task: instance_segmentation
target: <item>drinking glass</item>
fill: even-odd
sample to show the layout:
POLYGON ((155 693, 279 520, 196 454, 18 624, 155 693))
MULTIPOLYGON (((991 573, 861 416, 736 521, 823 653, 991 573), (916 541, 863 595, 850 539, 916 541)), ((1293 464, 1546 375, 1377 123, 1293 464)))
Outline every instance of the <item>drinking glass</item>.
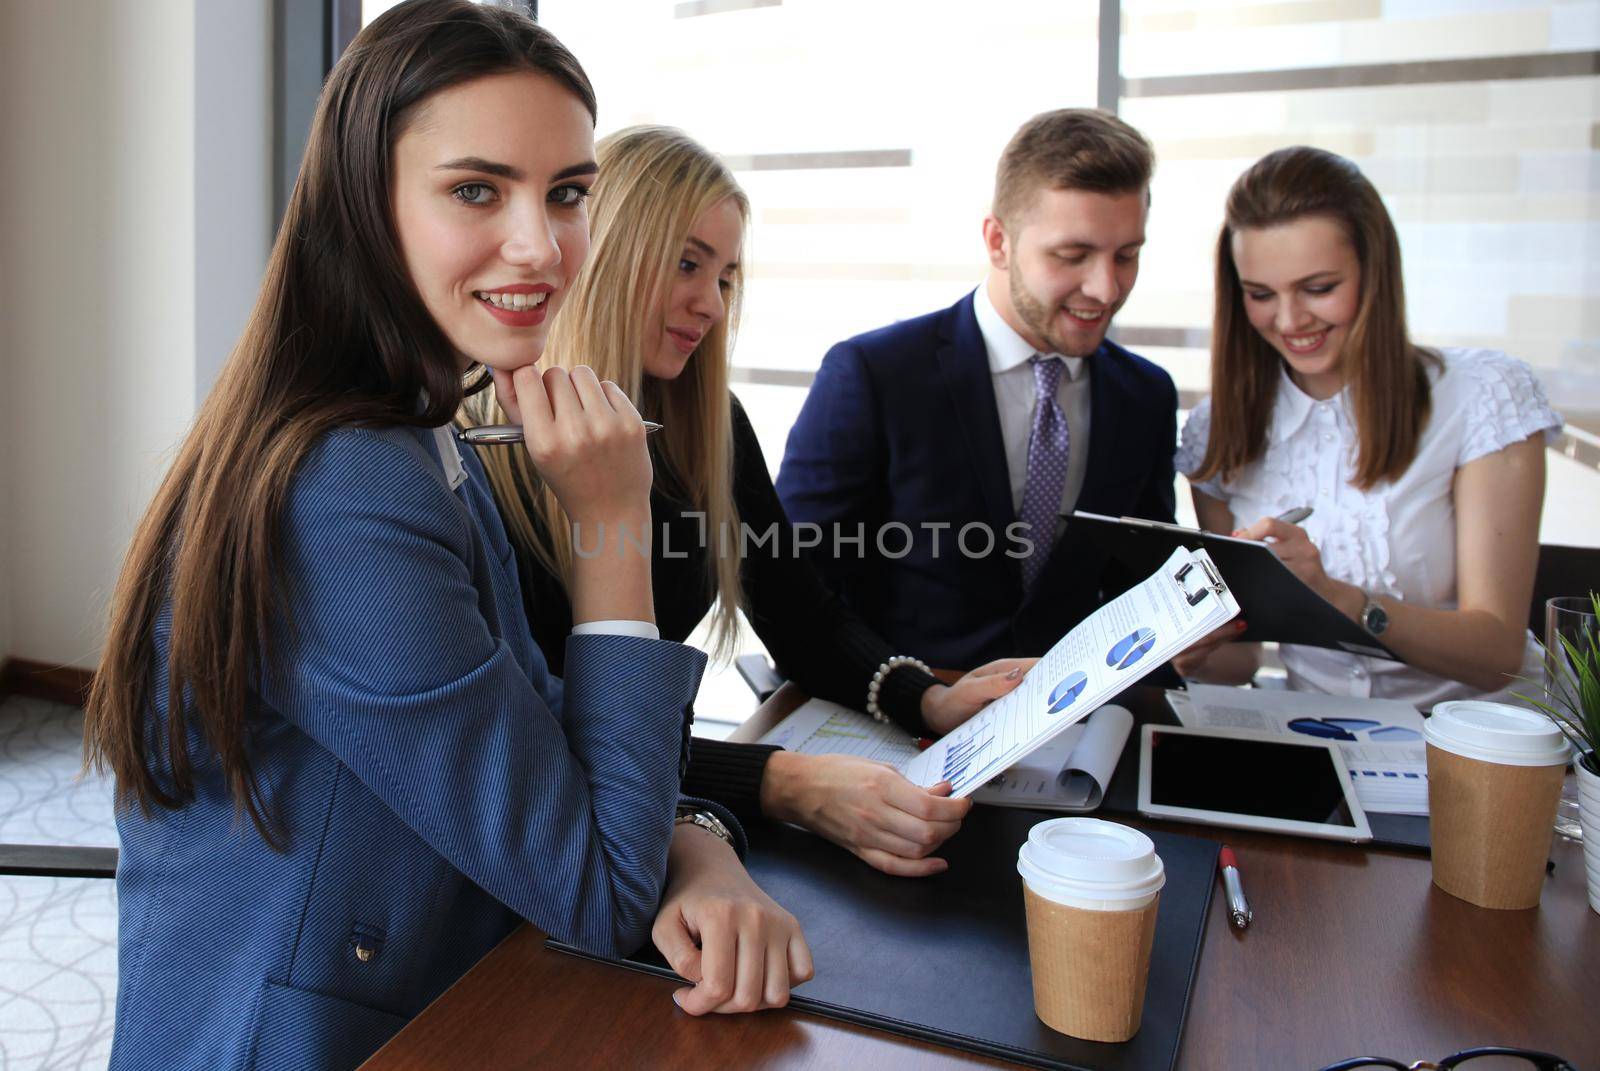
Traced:
MULTIPOLYGON (((1563 641, 1583 648, 1599 627, 1592 600, 1585 596, 1563 596, 1549 599, 1546 604, 1545 648, 1550 660, 1563 668, 1570 664, 1563 641)), ((1574 779, 1570 778, 1564 783, 1558 807, 1555 830, 1558 835, 1570 841, 1581 842, 1583 838, 1579 815, 1578 791, 1574 779)), ((1553 695, 1566 688, 1565 679, 1552 679, 1548 666, 1546 672, 1547 691, 1553 695)))

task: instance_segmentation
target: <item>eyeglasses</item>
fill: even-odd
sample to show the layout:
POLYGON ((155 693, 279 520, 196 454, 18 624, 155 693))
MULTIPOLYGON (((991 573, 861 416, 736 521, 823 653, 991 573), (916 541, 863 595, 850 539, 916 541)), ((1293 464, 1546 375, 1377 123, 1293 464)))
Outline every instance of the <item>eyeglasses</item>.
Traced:
POLYGON ((1380 1068, 1395 1071, 1516 1071, 1577 1071, 1576 1067, 1560 1057, 1539 1051, 1509 1047, 1487 1046, 1460 1051, 1434 1062, 1425 1060, 1406 1063, 1383 1057, 1358 1057, 1328 1065, 1320 1071, 1355 1071, 1359 1069, 1380 1068))

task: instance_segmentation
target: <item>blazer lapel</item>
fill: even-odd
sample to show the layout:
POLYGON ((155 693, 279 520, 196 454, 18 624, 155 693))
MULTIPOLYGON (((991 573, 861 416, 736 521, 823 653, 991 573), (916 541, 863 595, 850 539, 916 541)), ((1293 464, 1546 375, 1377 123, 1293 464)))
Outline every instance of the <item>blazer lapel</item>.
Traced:
POLYGON ((1084 481, 1073 508, 1094 512, 1104 488, 1115 483, 1120 472, 1119 431, 1119 417, 1125 410, 1126 386, 1114 354, 1103 345, 1100 350, 1089 358, 1090 386, 1090 405, 1089 452, 1084 481))
POLYGON ((996 540, 1004 542, 1004 528, 1016 519, 1011 499, 1010 481, 1001 434, 997 405, 985 346, 974 314, 971 294, 953 306, 945 320, 942 344, 936 356, 968 455, 972 460, 996 540))

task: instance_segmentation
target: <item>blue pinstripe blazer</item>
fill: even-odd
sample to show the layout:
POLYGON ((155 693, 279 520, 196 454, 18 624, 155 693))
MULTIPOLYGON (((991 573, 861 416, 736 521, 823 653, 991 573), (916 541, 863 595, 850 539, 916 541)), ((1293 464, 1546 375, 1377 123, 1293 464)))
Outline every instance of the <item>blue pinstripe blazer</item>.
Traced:
MULTIPOLYGON (((191 738, 198 793, 183 809, 119 815, 119 985, 112 1067, 121 1069, 354 1068, 525 918, 552 934, 605 953, 628 950, 644 941, 659 898, 673 821, 685 720, 704 666, 704 655, 680 644, 617 636, 575 636, 569 640, 565 684, 549 675, 525 619, 509 546, 476 458, 464 458, 468 480, 452 491, 428 430, 336 430, 315 446, 295 476, 283 517, 280 568, 288 620, 261 686, 251 757, 290 838, 287 852, 274 852, 236 812, 208 747, 191 738)), ((147 727, 154 748, 161 748, 165 711, 157 709, 147 727)), ((158 659, 166 663, 165 623, 158 630, 158 659)))

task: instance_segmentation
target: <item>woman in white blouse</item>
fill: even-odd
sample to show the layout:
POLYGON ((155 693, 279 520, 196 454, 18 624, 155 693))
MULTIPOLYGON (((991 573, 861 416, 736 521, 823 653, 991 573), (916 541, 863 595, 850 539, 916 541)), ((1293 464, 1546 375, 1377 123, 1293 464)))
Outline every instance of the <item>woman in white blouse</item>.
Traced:
MULTIPOLYGON (((1195 408, 1184 428, 1176 466, 1190 478, 1199 522, 1207 529, 1267 540, 1299 577, 1406 660, 1402 663, 1286 644, 1281 652, 1293 689, 1406 700, 1425 710, 1441 700, 1488 694, 1507 699, 1519 675, 1539 676, 1539 650, 1525 627, 1533 584, 1545 474, 1543 446, 1562 426, 1527 366, 1497 350, 1426 349, 1410 342, 1406 327, 1399 246, 1392 222, 1375 188, 1350 161, 1325 151, 1297 146, 1269 154, 1244 173, 1231 189, 1218 245, 1211 398, 1195 408), (1302 528, 1273 518, 1301 505, 1315 510, 1302 528)), ((1186 677, 1221 682, 1248 681, 1260 662, 1258 645, 1224 641, 1248 637, 1247 622, 1237 622, 1176 660, 1186 677)))

